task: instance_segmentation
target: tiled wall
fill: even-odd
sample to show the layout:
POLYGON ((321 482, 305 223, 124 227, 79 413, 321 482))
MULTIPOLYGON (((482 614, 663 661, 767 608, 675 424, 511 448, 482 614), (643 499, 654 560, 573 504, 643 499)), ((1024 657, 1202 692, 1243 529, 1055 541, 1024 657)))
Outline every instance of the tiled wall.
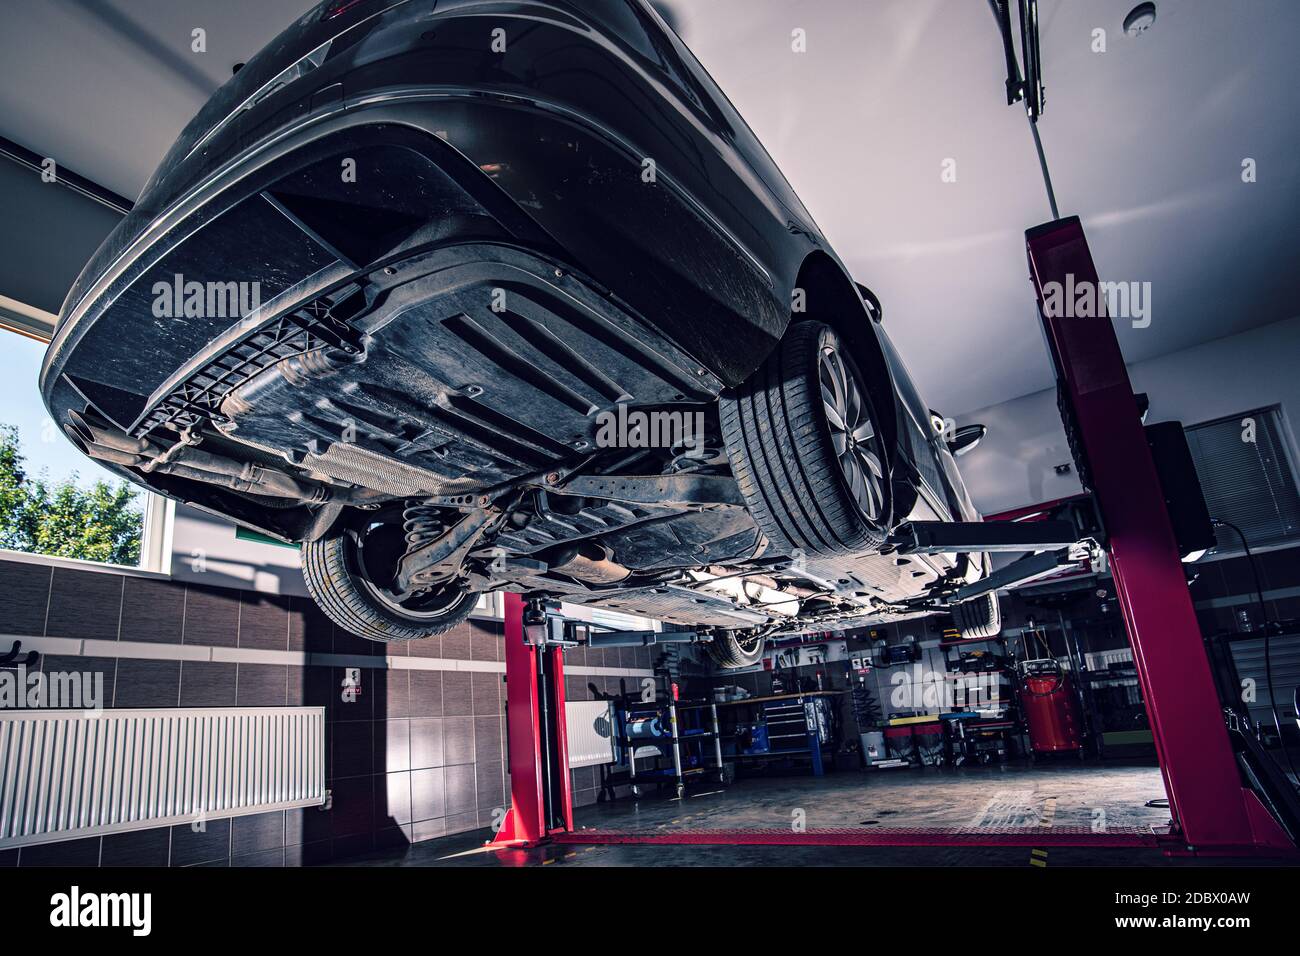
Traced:
POLYGON ((84 640, 96 656, 41 655, 41 669, 103 673, 105 705, 127 707, 320 705, 327 708, 327 784, 333 795, 332 810, 303 809, 207 822, 201 833, 187 825, 29 847, 0 853, 0 862, 11 865, 150 865, 315 863, 370 850, 488 826, 506 802, 501 625, 493 621, 470 621, 445 636, 412 645, 379 646, 337 629, 309 601, 118 574, 0 561, 0 633, 84 640), (490 663, 497 671, 387 667, 384 656, 490 663), (361 698, 349 704, 340 700, 343 665, 365 665, 361 698), (228 649, 218 660, 178 660, 194 646, 228 649))
MULTIPOLYGON (((509 804, 505 749, 504 635, 500 621, 472 619, 443 636, 409 644, 376 645, 333 626, 310 600, 115 573, 0 560, 0 634, 42 638, 41 669, 102 673, 106 707, 324 706, 326 710, 327 784, 333 795, 330 811, 311 808, 206 822, 200 833, 186 825, 0 851, 0 865, 289 865, 317 863, 455 833, 490 827, 509 804), (355 703, 340 700, 344 667, 362 666, 362 693, 355 703), (185 659, 199 649, 211 649, 208 660, 185 659)), ((574 699, 589 699, 588 683, 616 692, 619 677, 581 670, 648 668, 649 650, 576 648, 566 654, 574 699)), ((575 770, 575 804, 595 801, 595 769, 575 770)))

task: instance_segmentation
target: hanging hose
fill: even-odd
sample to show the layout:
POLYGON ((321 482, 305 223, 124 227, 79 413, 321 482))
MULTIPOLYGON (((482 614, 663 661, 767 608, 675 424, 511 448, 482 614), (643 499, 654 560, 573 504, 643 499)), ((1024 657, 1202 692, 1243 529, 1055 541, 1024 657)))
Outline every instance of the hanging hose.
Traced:
POLYGON ((1060 218, 1059 212, 1047 162, 1037 124, 1037 120, 1031 117, 1029 122, 1046 191, 1050 210, 1054 220, 1060 218))

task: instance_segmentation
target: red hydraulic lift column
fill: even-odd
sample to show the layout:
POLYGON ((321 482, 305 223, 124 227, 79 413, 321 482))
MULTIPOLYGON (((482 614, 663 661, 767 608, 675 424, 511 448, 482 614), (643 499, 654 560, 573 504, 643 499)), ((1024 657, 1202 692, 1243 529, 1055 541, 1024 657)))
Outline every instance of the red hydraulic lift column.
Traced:
POLYGON ((544 617, 525 628, 526 602, 517 594, 505 593, 506 710, 508 767, 511 781, 511 804, 493 841, 496 845, 531 846, 546 841, 551 835, 572 830, 571 784, 568 764, 563 661, 563 646, 552 642, 544 617))
POLYGON ((1026 232, 1028 258, 1044 328, 1056 370, 1062 415, 1086 486, 1094 495, 1106 533, 1112 570, 1175 823, 1189 849, 1208 852, 1293 845, 1256 795, 1242 785, 1161 488, 1111 319, 1067 317, 1065 309, 1046 308, 1045 289, 1054 293, 1051 302, 1064 304, 1066 292, 1090 285, 1100 304, 1098 278, 1079 219, 1072 216, 1039 226, 1026 232))

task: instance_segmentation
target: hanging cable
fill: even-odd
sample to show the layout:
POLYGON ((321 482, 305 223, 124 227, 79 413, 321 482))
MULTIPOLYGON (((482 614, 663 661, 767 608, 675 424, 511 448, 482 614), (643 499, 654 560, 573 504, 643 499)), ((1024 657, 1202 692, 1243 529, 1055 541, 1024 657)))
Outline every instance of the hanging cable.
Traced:
POLYGON ((1292 776, 1298 779, 1291 781, 1294 787, 1300 779, 1287 748, 1277 707, 1272 668, 1270 638, 1270 621, 1255 559, 1250 549, 1246 536, 1236 524, 1222 519, 1212 518, 1212 523, 1217 526, 1225 527, 1233 531, 1240 540, 1251 570, 1264 629, 1263 648, 1266 682, 1270 700, 1270 708, 1278 736, 1278 742, 1292 776))

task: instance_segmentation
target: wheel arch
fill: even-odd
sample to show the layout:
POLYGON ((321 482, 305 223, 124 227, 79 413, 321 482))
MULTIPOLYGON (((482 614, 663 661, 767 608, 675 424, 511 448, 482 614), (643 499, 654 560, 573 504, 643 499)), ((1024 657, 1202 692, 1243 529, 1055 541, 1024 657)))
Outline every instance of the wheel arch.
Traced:
POLYGON ((857 286, 838 261, 822 250, 815 250, 802 261, 795 284, 804 294, 804 310, 793 317, 795 321, 816 320, 831 326, 849 346, 853 358, 864 376, 871 400, 886 433, 888 451, 893 457, 898 447, 898 404, 893 377, 873 320, 865 307, 857 286))

